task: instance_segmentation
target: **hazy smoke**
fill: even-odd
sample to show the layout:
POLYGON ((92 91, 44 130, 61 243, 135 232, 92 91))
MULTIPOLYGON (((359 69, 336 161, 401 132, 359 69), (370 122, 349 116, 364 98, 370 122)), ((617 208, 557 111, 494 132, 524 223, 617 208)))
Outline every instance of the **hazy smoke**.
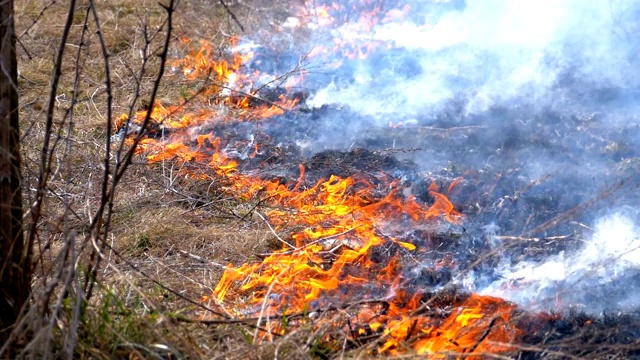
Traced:
POLYGON ((561 253, 538 263, 523 262, 513 265, 506 261, 500 264, 497 272, 501 279, 479 289, 481 293, 501 297, 531 308, 541 310, 556 309, 561 310, 570 307, 577 307, 587 312, 596 313, 603 311, 626 310, 640 306, 640 302, 636 296, 640 288, 638 281, 638 269, 640 269, 640 238, 637 226, 629 216, 621 213, 615 213, 599 220, 596 224, 594 233, 581 250, 571 253, 561 253))
MULTIPOLYGON (((594 1, 566 0, 521 1, 491 0, 477 0, 449 2, 416 0, 411 5, 413 15, 403 22, 391 22, 380 24, 369 33, 367 41, 382 41, 405 51, 392 62, 366 62, 356 67, 353 82, 349 85, 334 83, 316 93, 309 103, 316 106, 324 104, 342 104, 367 115, 403 117, 419 116, 429 112, 438 112, 443 103, 454 99, 463 101, 466 115, 481 112, 493 106, 521 102, 546 106, 574 101, 577 93, 584 93, 585 86, 592 88, 614 87, 621 88, 635 87, 638 82, 638 63, 636 59, 639 41, 637 35, 640 6, 637 1, 598 0, 594 1)), ((353 38, 351 27, 345 26, 333 32, 338 36, 353 38)))
MULTIPOLYGON (((640 2, 636 0, 550 0, 528 1, 490 0, 412 0, 406 16, 392 16, 369 28, 352 23, 325 26, 289 18, 282 27, 295 30, 301 25, 313 30, 313 40, 301 47, 318 45, 326 51, 315 64, 312 56, 306 83, 310 96, 305 105, 316 109, 308 111, 309 134, 298 142, 309 155, 322 150, 361 147, 376 149, 413 149, 402 158, 415 162, 424 173, 434 174, 446 167, 481 172, 496 180, 496 187, 478 197, 490 198, 493 204, 472 198, 467 205, 474 209, 493 206, 496 213, 505 209, 506 216, 475 218, 469 214, 469 222, 487 223, 475 227, 489 239, 486 245, 495 249, 501 245, 495 235, 517 234, 530 229, 554 216, 594 198, 614 181, 640 178, 640 105, 640 2), (377 49, 364 59, 349 60, 338 50, 332 59, 329 55, 336 44, 377 44, 377 49), (467 125, 483 130, 432 135, 423 129, 463 127, 467 125), (516 211, 527 214, 525 218, 503 220, 516 211), (408 125, 395 131, 388 130, 390 123, 408 125), (535 211, 542 208, 549 213, 540 215, 535 211), (327 63, 340 66, 322 68, 327 63)), ((584 212, 581 222, 595 224, 595 233, 583 236, 586 240, 580 250, 567 250, 542 260, 517 262, 506 255, 493 272, 471 274, 466 280, 470 288, 541 310, 579 306, 590 312, 638 307, 635 297, 640 290, 640 262, 639 217, 631 211, 607 214, 603 201, 584 212)), ((639 195, 630 194, 614 206, 637 206, 639 195)), ((450 169, 446 176, 463 175, 450 169)), ((349 14, 349 19, 358 19, 357 14, 349 14)), ((478 242, 479 235, 469 235, 478 242)))
MULTIPOLYGON (((367 33, 353 33, 359 28, 348 23, 331 31, 335 38, 385 44, 390 50, 382 51, 362 61, 351 63, 352 76, 346 81, 338 76, 329 85, 317 88, 306 104, 317 107, 326 104, 346 108, 383 127, 390 122, 412 121, 413 124, 430 125, 455 108, 443 126, 481 124, 488 127, 473 142, 463 137, 449 140, 443 151, 433 150, 434 139, 423 139, 424 144, 406 142, 400 146, 428 148, 410 157, 426 170, 448 160, 454 164, 483 164, 516 171, 525 182, 551 173, 561 174, 557 182, 561 185, 538 190, 540 198, 555 198, 558 212, 586 200, 617 176, 615 168, 622 168, 626 157, 634 158, 636 151, 617 152, 614 158, 603 156, 611 145, 639 146, 637 97, 640 96, 640 2, 631 0, 541 0, 541 1, 469 0, 469 1, 411 1, 409 16, 400 21, 383 21, 367 33), (598 114, 597 122, 567 120, 582 117, 584 113, 598 114), (593 134, 611 130, 611 134, 601 137, 593 134), (538 131, 541 141, 529 140, 538 131), (496 108, 508 109, 506 113, 492 112, 496 108), (568 184, 574 184, 571 191, 562 190, 568 184), (452 148, 467 149, 453 154, 452 148)), ((640 305, 634 301, 640 286, 631 286, 640 280, 640 243, 636 218, 628 214, 617 213, 597 219, 591 214, 586 221, 595 222, 595 233, 584 236, 588 239, 579 251, 566 251, 539 262, 514 263, 506 256, 489 279, 474 273, 469 279, 472 287, 485 294, 500 296, 531 308, 545 310, 575 307, 594 313, 609 309, 624 309, 640 305)), ((343 139, 358 135, 372 123, 350 120, 346 130, 333 137, 343 139)), ((499 232, 501 224, 484 227, 487 232, 499 232)), ((338 128, 345 129, 345 122, 339 121, 338 128)), ((491 246, 501 246, 490 240, 491 246)))

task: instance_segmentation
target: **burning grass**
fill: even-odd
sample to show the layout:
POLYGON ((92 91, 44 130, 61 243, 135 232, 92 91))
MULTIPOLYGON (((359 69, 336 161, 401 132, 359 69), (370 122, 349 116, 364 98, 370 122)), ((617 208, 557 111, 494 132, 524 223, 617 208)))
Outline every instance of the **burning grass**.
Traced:
MULTIPOLYGON (((435 358, 538 357, 637 355, 638 321, 632 313, 600 318, 577 313, 561 314, 531 313, 509 301, 464 290, 453 277, 472 272, 498 266, 501 252, 544 259, 583 241, 578 235, 533 237, 556 226, 564 218, 548 218, 557 208, 542 195, 520 208, 517 201, 546 180, 543 175, 536 184, 523 182, 518 167, 494 174, 487 168, 476 170, 465 164, 467 144, 492 129, 487 125, 459 126, 452 119, 438 119, 438 126, 424 125, 419 119, 372 126, 367 117, 332 105, 315 109, 303 106, 309 95, 309 84, 329 85, 326 74, 317 75, 310 59, 323 63, 335 84, 350 76, 358 61, 388 62, 384 43, 342 36, 329 47, 318 47, 294 54, 287 53, 285 26, 261 35, 266 18, 254 16, 256 9, 273 13, 279 24, 293 22, 293 15, 306 26, 291 34, 292 42, 313 38, 311 29, 333 26, 340 35, 368 33, 376 24, 410 16, 410 8, 395 0, 383 6, 376 1, 306 4, 306 10, 283 9, 273 2, 249 2, 230 9, 195 0, 178 9, 177 40, 157 103, 140 103, 127 112, 135 91, 134 68, 146 29, 158 27, 163 18, 155 12, 140 13, 135 4, 122 0, 104 6, 102 15, 116 81, 114 110, 122 110, 113 135, 105 133, 100 105, 105 102, 100 64, 89 56, 83 65, 82 88, 86 93, 78 107, 73 153, 64 159, 70 168, 51 180, 52 194, 42 230, 44 264, 56 263, 51 250, 64 246, 58 234, 84 232, 83 211, 89 214, 100 198, 93 177, 100 171, 102 143, 106 137, 131 146, 133 137, 144 131, 135 162, 115 197, 110 242, 103 246, 105 261, 97 279, 97 290, 78 334, 78 348, 71 352, 81 357, 316 358, 426 355, 435 358), (411 145, 424 143, 427 137, 430 155, 460 145, 460 167, 426 174, 413 162, 398 159, 421 148, 396 148, 396 141, 411 145), (509 217, 521 235, 487 237, 468 235, 464 214, 509 217), (318 144, 331 144, 336 130, 322 121, 326 118, 356 122, 363 137, 342 150, 318 150, 318 144), (226 14, 231 9, 248 31, 270 48, 227 35, 238 31, 237 23, 226 14), (209 26, 209 18, 224 19, 217 28, 209 26), (147 113, 151 113, 149 128, 141 128, 147 113), (358 12, 355 19, 345 15, 344 8, 358 12), (517 189, 513 196, 502 194, 504 188, 517 189), (504 246, 493 246, 494 241, 512 242, 504 246)), ((43 20, 54 22, 64 11, 54 4, 23 40, 32 57, 24 54, 21 65, 22 119, 36 118, 43 107, 38 101, 50 64, 43 60, 58 34, 49 27, 40 27, 43 20)), ((36 120, 25 125, 27 177, 30 182, 41 125, 36 120)), ((60 328, 53 334, 64 347, 64 329, 73 317, 72 299, 61 312, 60 328)), ((27 2, 17 5, 20 14, 35 16, 42 10, 27 2)), ((523 126, 546 129, 553 120, 522 121, 523 126)), ((152 78, 143 77, 141 100, 147 96, 152 78)), ((72 90, 69 77, 62 80, 64 93, 72 90)), ((508 152, 520 145, 506 142, 501 149, 508 152)), ((69 106, 60 95, 58 107, 69 106)), ((536 137, 524 139, 531 143, 543 141, 536 137)), ((503 285, 518 287, 518 279, 503 285)), ((561 134, 563 124, 552 129, 561 134)))

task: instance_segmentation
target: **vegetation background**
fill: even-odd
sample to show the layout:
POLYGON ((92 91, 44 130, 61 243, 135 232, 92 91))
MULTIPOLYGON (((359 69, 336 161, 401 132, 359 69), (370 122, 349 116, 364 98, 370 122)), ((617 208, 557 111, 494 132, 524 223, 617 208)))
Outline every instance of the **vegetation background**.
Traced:
POLYGON ((59 1, 15 0, 14 9, 17 45, 20 134, 26 237, 33 242, 32 292, 29 302, 0 352, 2 357, 33 358, 243 358, 310 357, 313 344, 309 333, 302 331, 269 345, 253 346, 254 326, 240 322, 209 324, 197 321, 208 310, 201 297, 210 295, 226 264, 247 262, 253 254, 273 249, 272 234, 261 222, 242 216, 257 204, 217 192, 215 180, 196 180, 177 175, 178 169, 170 162, 148 165, 111 141, 116 117, 145 109, 151 103, 176 104, 189 92, 202 84, 186 81, 179 72, 163 71, 165 63, 181 58, 190 50, 199 48, 198 40, 206 40, 224 49, 234 34, 247 34, 269 25, 268 20, 289 16, 286 7, 274 1, 220 2, 207 0, 174 1, 102 0, 59 1))

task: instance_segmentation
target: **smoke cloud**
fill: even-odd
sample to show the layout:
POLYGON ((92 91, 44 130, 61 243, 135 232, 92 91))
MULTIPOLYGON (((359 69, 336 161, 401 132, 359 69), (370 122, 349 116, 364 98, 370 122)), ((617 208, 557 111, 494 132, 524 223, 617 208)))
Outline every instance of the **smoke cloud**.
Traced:
MULTIPOLYGON (((410 1, 408 16, 382 21, 366 32, 351 22, 332 29, 333 42, 375 43, 386 49, 358 61, 339 59, 351 73, 335 75, 312 90, 306 105, 317 108, 329 106, 351 115, 327 117, 318 125, 324 135, 310 143, 311 150, 357 146, 370 147, 367 137, 371 126, 384 127, 397 122, 417 130, 397 133, 392 142, 376 146, 421 148, 403 157, 419 164, 427 174, 452 165, 512 174, 514 180, 495 191, 497 200, 520 198, 504 206, 525 212, 542 199, 556 206, 554 215, 587 201, 614 181, 637 173, 637 153, 634 149, 640 148, 640 125, 638 99, 640 89, 640 2, 629 0, 566 0, 510 1, 503 0, 425 1, 410 1), (420 127, 452 127, 469 125, 483 127, 478 133, 450 135, 445 140, 416 134, 420 127), (550 176, 551 180, 525 194, 513 196, 514 188, 550 176)), ((637 287, 620 285, 638 283, 640 262, 637 216, 614 211, 612 206, 600 204, 598 211, 585 213, 581 220, 594 225, 595 233, 586 235, 584 245, 576 250, 567 250, 539 261, 516 261, 506 255, 492 275, 472 274, 466 281, 470 288, 540 310, 580 307, 591 313, 639 306, 634 299, 640 292, 637 287)), ((522 232, 523 221, 510 225, 485 217, 470 220, 486 223, 478 227, 505 234, 522 232)), ((621 200, 622 205, 637 206, 637 195, 621 200)), ((319 43, 326 48, 327 40, 323 36, 319 43)))
POLYGON ((413 15, 401 22, 380 23, 367 35, 352 35, 353 27, 348 24, 334 31, 335 36, 366 41, 381 41, 403 51, 394 53, 394 61, 365 61, 356 67, 352 83, 346 86, 338 82, 318 91, 308 103, 317 106, 325 104, 347 105, 353 110, 385 120, 390 115, 405 118, 437 113, 452 99, 462 101, 465 115, 480 113, 494 106, 520 103, 535 104, 540 108, 571 103, 576 106, 576 97, 593 95, 584 92, 614 88, 618 91, 638 87, 637 35, 640 5, 634 1, 600 1, 557 0, 528 1, 479 0, 475 1, 415 1, 410 5, 413 15))
MULTIPOLYGON (((521 262, 514 265, 506 260, 499 265, 497 273, 501 279, 477 290, 484 294, 498 296, 537 310, 547 310, 552 309, 561 310, 573 307, 589 313, 598 313, 604 311, 629 310, 637 308, 640 304, 636 296, 640 289, 638 284, 640 264, 640 239, 637 225, 628 214, 617 212, 599 219, 596 224, 593 234, 579 251, 571 252, 564 252, 540 262, 521 262)), ((477 278, 473 282, 480 283, 477 278)))
MULTIPOLYGON (((246 67, 267 74, 283 74, 301 64, 300 57, 290 53, 306 54, 313 46, 320 50, 306 62, 304 112, 283 115, 278 121, 287 122, 286 132, 273 124, 274 139, 294 135, 303 156, 308 158, 324 150, 349 150, 357 147, 391 152, 398 158, 418 165, 420 173, 400 176, 413 191, 439 175, 446 179, 475 173, 478 184, 462 183, 460 192, 452 194, 452 202, 468 216, 469 230, 464 238, 495 250, 500 246, 499 235, 516 236, 539 226, 559 214, 589 203, 574 219, 595 228, 593 233, 582 235, 567 223, 532 234, 541 237, 568 233, 585 240, 581 247, 564 249, 540 260, 506 254, 490 272, 473 271, 463 282, 472 290, 504 298, 537 310, 577 308, 593 313, 614 309, 637 308, 640 283, 640 247, 637 206, 640 196, 636 193, 616 197, 617 203, 592 200, 618 180, 637 185, 640 179, 640 2, 632 0, 550 0, 528 1, 488 0, 412 0, 407 7, 401 5, 372 27, 357 21, 357 14, 328 25, 326 17, 313 22, 290 17, 280 25, 285 30, 272 41, 286 44, 283 56, 275 56, 276 52, 255 43, 242 44, 234 50, 263 52, 246 67), (345 56, 343 44, 374 48, 367 56, 345 56), (305 32, 303 44, 295 44, 296 31, 305 32), (482 181, 494 183, 482 190, 482 181), (477 185, 478 193, 465 195, 477 185), (618 211, 622 205, 632 210, 618 211)), ((255 83, 268 86, 274 80, 269 77, 255 83)), ((416 190, 419 199, 429 201, 416 190)))

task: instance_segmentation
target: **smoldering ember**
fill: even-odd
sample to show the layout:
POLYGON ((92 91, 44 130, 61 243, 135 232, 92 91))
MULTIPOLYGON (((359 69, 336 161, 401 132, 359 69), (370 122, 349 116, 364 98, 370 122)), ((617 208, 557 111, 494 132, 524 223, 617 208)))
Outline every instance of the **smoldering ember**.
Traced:
POLYGON ((617 350, 625 358, 640 358, 640 240, 639 236, 640 106, 640 5, 633 1, 463 1, 393 0, 325 1, 298 1, 298 15, 275 20, 266 31, 230 39, 223 50, 201 39, 182 39, 190 54, 170 65, 174 76, 193 81, 210 80, 189 101, 153 104, 152 108, 120 118, 120 130, 114 138, 129 141, 149 110, 153 122, 138 153, 149 162, 174 161, 184 176, 212 179, 222 191, 260 199, 260 209, 246 214, 268 223, 280 250, 255 256, 253 263, 230 264, 205 304, 233 317, 257 323, 259 341, 270 341, 301 326, 323 329, 321 341, 329 348, 368 348, 373 355, 424 354, 434 358, 500 356, 524 359, 558 356, 595 357, 617 350))

